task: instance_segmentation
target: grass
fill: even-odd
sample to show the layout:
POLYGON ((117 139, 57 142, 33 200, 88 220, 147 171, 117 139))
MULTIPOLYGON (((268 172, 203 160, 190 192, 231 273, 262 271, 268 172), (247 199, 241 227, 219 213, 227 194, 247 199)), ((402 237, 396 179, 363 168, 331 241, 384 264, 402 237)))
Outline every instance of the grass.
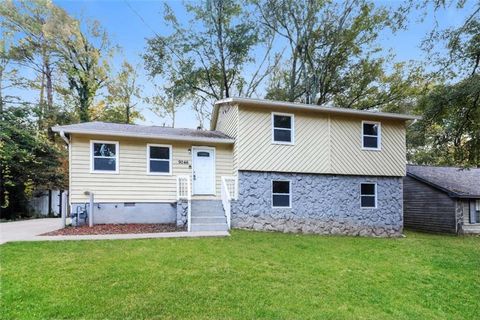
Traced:
POLYGON ((408 233, 406 238, 392 239, 337 237, 234 231, 230 238, 171 239, 59 242, 11 243, 0 246, 1 279, 0 318, 5 319, 59 319, 63 318, 106 319, 174 319, 183 318, 206 319, 246 318, 301 319, 317 318, 326 319, 478 319, 480 307, 480 237, 457 237, 408 233))

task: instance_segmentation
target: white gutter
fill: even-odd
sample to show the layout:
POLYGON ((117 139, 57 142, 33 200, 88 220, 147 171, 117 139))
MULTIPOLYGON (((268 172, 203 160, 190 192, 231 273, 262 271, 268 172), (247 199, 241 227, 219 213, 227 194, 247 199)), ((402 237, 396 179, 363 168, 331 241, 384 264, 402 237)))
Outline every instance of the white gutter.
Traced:
POLYGON ((405 120, 417 120, 422 118, 417 116, 402 114, 368 111, 334 107, 325 107, 309 105, 307 104, 277 101, 243 98, 227 98, 215 102, 215 106, 224 104, 233 103, 255 106, 273 108, 287 108, 291 110, 300 110, 335 114, 359 116, 364 116, 378 118, 405 120))
MULTIPOLYGON (((142 133, 130 133, 110 131, 94 130, 68 130, 67 133, 74 134, 81 134, 102 135, 111 136, 128 137, 143 138, 156 139, 178 141, 184 141, 203 142, 208 143, 229 144, 233 144, 235 140, 233 139, 209 138, 196 137, 188 136, 166 135, 140 134, 142 133)), ((59 132, 61 136, 65 129, 56 128, 54 127, 51 131, 59 132)))

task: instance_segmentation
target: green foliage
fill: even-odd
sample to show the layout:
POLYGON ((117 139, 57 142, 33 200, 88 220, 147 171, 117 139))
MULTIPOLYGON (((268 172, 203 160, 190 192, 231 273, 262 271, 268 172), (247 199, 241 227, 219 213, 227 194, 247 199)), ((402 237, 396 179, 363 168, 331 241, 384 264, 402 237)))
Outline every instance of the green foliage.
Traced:
POLYGON ((231 237, 217 238, 121 240, 107 241, 58 241, 9 243, 0 246, 2 265, 0 272, 2 287, 0 318, 5 319, 383 319, 477 319, 480 306, 480 237, 457 237, 407 232, 405 238, 391 239, 283 234, 270 232, 253 232, 233 230, 231 237))
MULTIPOLYGON (((175 99, 181 99, 188 98, 193 101, 197 116, 203 118, 202 111, 206 104, 212 105, 213 101, 233 96, 240 96, 252 94, 263 74, 258 72, 246 79, 244 69, 255 62, 253 55, 253 49, 262 42, 259 30, 259 25, 250 19, 246 11, 247 9, 240 0, 208 0, 199 2, 188 3, 184 6, 191 18, 188 24, 179 21, 170 7, 165 4, 164 21, 174 31, 168 36, 156 36, 147 40, 147 51, 144 56, 145 66, 152 77, 162 76, 168 83, 168 88, 176 87, 175 99)), ((199 119, 201 123, 205 120, 199 119)))
POLYGON ((380 49, 376 42, 379 32, 390 25, 391 18, 386 9, 382 7, 376 8, 371 1, 358 1, 334 2, 318 0, 311 1, 277 0, 252 0, 260 15, 260 20, 277 35, 287 41, 289 53, 286 61, 272 78, 266 97, 271 99, 297 101, 320 105, 334 104, 341 107, 364 109, 379 108, 400 99, 398 92, 391 93, 388 88, 409 82, 404 78, 398 79, 398 67, 394 67, 391 76, 385 73, 385 60, 380 54, 380 49))
POLYGON ((424 164, 456 165, 461 166, 480 166, 480 73, 452 85, 437 85, 431 91, 419 101, 418 108, 425 118, 410 128, 408 137, 409 151, 409 158, 412 162, 424 164))
POLYGON ((60 65, 60 70, 65 76, 68 84, 68 88, 72 91, 72 95, 79 118, 81 122, 86 122, 91 120, 90 108, 92 108, 98 91, 107 84, 110 67, 110 61, 116 48, 111 45, 106 31, 102 29, 98 22, 95 21, 87 26, 87 31, 83 31, 78 27, 71 30, 67 33, 60 33, 57 38, 59 54, 62 58, 60 65))
POLYGON ((1 173, 0 204, 2 208, 1 213, 1 218, 13 218, 18 215, 26 213, 26 203, 34 186, 39 190, 47 190, 51 188, 64 188, 66 184, 66 173, 61 161, 62 152, 43 135, 38 133, 36 126, 31 119, 31 112, 28 108, 15 107, 4 110, 3 117, 0 121, 0 161, 1 173))
POLYGON ((107 105, 101 115, 100 120, 110 122, 133 124, 138 119, 144 119, 141 113, 137 110, 135 108, 141 98, 141 88, 137 83, 138 74, 136 69, 124 60, 121 71, 107 84, 108 94, 106 101, 107 105))
MULTIPOLYGON (((463 166, 467 167, 474 166, 480 167, 480 2, 460 26, 443 30, 434 30, 424 43, 424 48, 432 57, 437 69, 433 74, 441 79, 418 101, 415 111, 423 116, 423 120, 408 129, 408 157, 410 161, 419 163, 463 166)), ((446 3, 438 2, 437 8, 445 7, 446 3)), ((458 7, 462 8, 464 3, 458 3, 458 7)))

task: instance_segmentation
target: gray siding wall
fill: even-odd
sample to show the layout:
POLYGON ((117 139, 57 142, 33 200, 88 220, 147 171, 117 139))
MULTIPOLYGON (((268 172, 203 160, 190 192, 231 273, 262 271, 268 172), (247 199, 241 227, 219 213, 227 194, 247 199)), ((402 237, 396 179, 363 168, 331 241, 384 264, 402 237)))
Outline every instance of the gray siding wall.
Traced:
MULTIPOLYGON (((93 216, 94 220, 94 224, 115 224, 138 223, 177 223, 177 203, 135 203, 135 206, 127 206, 122 202, 120 203, 95 203, 93 216)), ((72 212, 76 212, 76 206, 79 205, 83 207, 84 203, 72 203, 72 212)))
POLYGON ((430 232, 457 233, 456 224, 456 202, 445 193, 413 178, 406 176, 404 179, 404 226, 411 229, 430 232))
POLYGON ((232 226, 238 228, 292 232, 370 236, 397 236, 401 234, 403 226, 402 215, 402 177, 377 177, 287 173, 248 171, 239 171, 239 199, 232 204, 232 226), (291 208, 272 208, 272 180, 291 180, 292 202, 291 208), (360 186, 361 182, 377 182, 377 208, 360 208, 360 186))

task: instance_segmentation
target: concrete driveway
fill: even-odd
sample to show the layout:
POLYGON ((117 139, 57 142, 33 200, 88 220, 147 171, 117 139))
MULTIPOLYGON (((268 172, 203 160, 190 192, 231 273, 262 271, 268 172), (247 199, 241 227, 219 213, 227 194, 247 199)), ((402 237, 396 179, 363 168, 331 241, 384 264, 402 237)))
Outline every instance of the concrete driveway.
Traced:
POLYGON ((0 245, 7 242, 16 241, 35 240, 37 235, 56 230, 61 228, 61 218, 44 218, 42 219, 36 219, 20 221, 0 223, 0 245))

